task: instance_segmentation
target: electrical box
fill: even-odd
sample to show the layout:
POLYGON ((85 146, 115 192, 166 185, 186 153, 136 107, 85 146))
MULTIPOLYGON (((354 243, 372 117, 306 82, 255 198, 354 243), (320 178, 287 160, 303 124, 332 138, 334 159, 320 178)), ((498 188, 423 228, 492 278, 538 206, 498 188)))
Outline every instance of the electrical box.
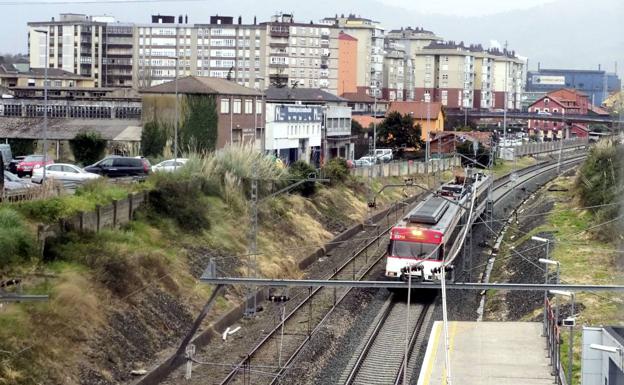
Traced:
POLYGON ((574 327, 575 325, 575 318, 570 317, 562 320, 562 326, 570 327, 574 327))

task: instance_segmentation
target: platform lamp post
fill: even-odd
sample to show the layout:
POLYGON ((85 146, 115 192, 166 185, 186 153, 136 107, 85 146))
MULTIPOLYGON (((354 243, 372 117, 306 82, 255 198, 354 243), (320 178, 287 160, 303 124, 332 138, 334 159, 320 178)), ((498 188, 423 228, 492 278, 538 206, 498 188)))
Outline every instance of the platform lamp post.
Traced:
POLYGON ((175 60, 174 86, 175 100, 174 125, 174 171, 177 167, 178 149, 178 136, 179 114, 179 104, 178 81, 179 73, 178 69, 179 65, 179 55, 169 56, 166 58, 175 60))
POLYGON ((570 298, 571 303, 571 307, 570 316, 563 322, 564 326, 568 326, 569 328, 568 358, 567 385, 572 385, 572 377, 573 355, 573 331, 575 323, 574 313, 575 303, 575 292, 556 290, 550 290, 550 294, 562 296, 570 298))
MULTIPOLYGON (((548 259, 541 258, 537 261, 540 263, 545 265, 545 283, 548 284, 548 266, 556 266, 556 284, 559 285, 560 283, 560 265, 559 261, 548 259)), ((558 322, 559 316, 559 308, 558 303, 555 309, 555 322, 558 322)), ((545 312, 546 310, 546 301, 545 303, 545 312)))
POLYGON ((35 32, 45 34, 45 46, 44 87, 44 110, 43 133, 43 151, 44 155, 43 164, 43 170, 42 179, 41 183, 43 184, 46 179, 46 170, 48 151, 47 131, 48 127, 48 83, 49 51, 49 44, 48 40, 49 38, 49 30, 34 29, 35 32))
MULTIPOLYGON (((544 297, 543 320, 543 334, 546 335, 547 329, 547 305, 548 293, 546 289, 544 292, 544 297)), ((546 260, 549 256, 549 246, 550 240, 545 238, 536 236, 531 236, 531 240, 542 243, 546 244, 546 260)), ((545 284, 548 284, 548 267, 545 267, 545 284)))

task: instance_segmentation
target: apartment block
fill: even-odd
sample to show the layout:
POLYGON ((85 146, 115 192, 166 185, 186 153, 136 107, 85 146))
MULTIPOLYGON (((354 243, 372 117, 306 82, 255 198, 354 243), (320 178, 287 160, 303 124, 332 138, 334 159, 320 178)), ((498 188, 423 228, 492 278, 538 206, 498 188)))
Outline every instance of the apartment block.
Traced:
POLYGON ((93 78, 96 86, 100 86, 102 82, 101 66, 102 62, 102 44, 105 24, 94 20, 90 16, 75 14, 61 14, 59 20, 52 19, 48 22, 34 22, 28 23, 29 31, 28 45, 31 68, 43 68, 47 63, 50 68, 58 68, 68 72, 93 78))
POLYGON ((320 23, 333 26, 357 39, 357 82, 358 92, 365 92, 371 94, 371 91, 376 92, 378 97, 381 97, 383 82, 383 69, 385 53, 384 50, 384 31, 379 22, 370 19, 362 18, 351 14, 345 17, 344 15, 325 18, 320 23))
POLYGON ((161 84, 174 79, 177 71, 178 76, 202 76, 229 79, 249 88, 265 88, 265 82, 262 75, 264 48, 264 37, 263 28, 256 24, 243 24, 241 17, 235 25, 233 17, 213 16, 207 24, 188 24, 188 17, 179 16, 176 23, 176 17, 156 15, 152 17, 152 23, 135 26, 135 41, 133 77, 138 88, 142 88, 161 84))
POLYGON ((472 45, 466 46, 462 43, 451 42, 433 42, 416 54, 415 65, 415 74, 422 74, 422 77, 416 76, 415 100, 420 100, 440 102, 448 108, 488 108, 501 109, 505 107, 505 90, 507 90, 507 108, 520 110, 521 106, 521 96, 523 89, 523 80, 526 66, 524 62, 511 51, 502 51, 495 49, 485 50, 479 45, 472 45))
POLYGON ((266 58, 267 64, 264 68, 264 75, 271 85, 279 87, 286 86, 297 88, 318 88, 336 95, 338 90, 338 29, 324 24, 307 23, 296 23, 292 15, 286 14, 280 14, 272 17, 270 22, 260 24, 265 27, 266 41, 266 58))
POLYGON ((132 25, 117 24, 114 18, 106 16, 90 16, 70 13, 60 15, 59 19, 45 22, 34 22, 28 23, 29 32, 28 43, 30 62, 30 68, 43 68, 46 64, 46 55, 48 67, 61 69, 71 73, 92 78, 96 87, 111 86, 131 86, 132 53, 132 25), (46 38, 48 42, 46 47, 46 38))

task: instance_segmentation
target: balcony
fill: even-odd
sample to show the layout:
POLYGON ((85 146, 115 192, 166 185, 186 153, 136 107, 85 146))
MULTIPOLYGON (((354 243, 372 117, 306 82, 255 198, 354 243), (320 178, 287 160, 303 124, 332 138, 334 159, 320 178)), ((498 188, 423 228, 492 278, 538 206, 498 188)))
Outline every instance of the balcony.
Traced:
POLYGON ((289 27, 287 26, 271 26, 270 29, 270 33, 271 37, 289 37, 289 27))
POLYGON ((286 41, 271 41, 268 45, 272 48, 284 48, 288 46, 288 42, 286 41))

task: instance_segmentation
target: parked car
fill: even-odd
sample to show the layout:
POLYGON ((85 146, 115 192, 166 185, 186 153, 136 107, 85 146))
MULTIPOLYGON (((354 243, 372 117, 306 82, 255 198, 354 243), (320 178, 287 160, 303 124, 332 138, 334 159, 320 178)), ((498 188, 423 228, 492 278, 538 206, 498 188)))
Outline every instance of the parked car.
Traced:
MULTIPOLYGON (((45 166, 46 178, 57 180, 62 182, 67 187, 71 187, 82 184, 88 181, 102 177, 100 175, 86 171, 76 165, 58 163, 45 166)), ((43 173, 44 167, 41 167, 34 170, 31 180, 34 183, 41 183, 43 179, 43 173)))
POLYGON ((146 158, 136 157, 109 156, 91 165, 84 168, 85 171, 113 178, 131 176, 147 176, 150 171, 150 163, 146 158))
POLYGON ((34 187, 29 180, 21 179, 14 174, 8 171, 4 171, 4 191, 14 191, 25 190, 34 187))
POLYGON ((172 172, 180 168, 185 165, 188 160, 189 159, 181 158, 176 159, 166 160, 155 165, 150 169, 154 172, 162 172, 160 171, 168 172, 172 172))
POLYGON ((25 159, 25 156, 16 156, 16 157, 10 160, 8 164, 8 168, 7 169, 14 174, 17 174, 17 165, 25 159))
POLYGON ((21 162, 17 164, 17 174, 20 178, 26 175, 32 176, 32 171, 36 168, 42 167, 44 165, 52 164, 55 162, 50 158, 45 159, 44 155, 27 155, 21 162))
POLYGON ((393 160, 393 154, 392 149, 376 149, 375 152, 375 158, 379 159, 380 162, 389 162, 393 160))
POLYGON ((374 158, 371 156, 365 156, 353 161, 355 167, 363 167, 370 166, 374 164, 374 158))
POLYGON ((0 144, 0 157, 3 162, 2 167, 7 168, 12 158, 12 154, 11 149, 9 144, 0 144))

